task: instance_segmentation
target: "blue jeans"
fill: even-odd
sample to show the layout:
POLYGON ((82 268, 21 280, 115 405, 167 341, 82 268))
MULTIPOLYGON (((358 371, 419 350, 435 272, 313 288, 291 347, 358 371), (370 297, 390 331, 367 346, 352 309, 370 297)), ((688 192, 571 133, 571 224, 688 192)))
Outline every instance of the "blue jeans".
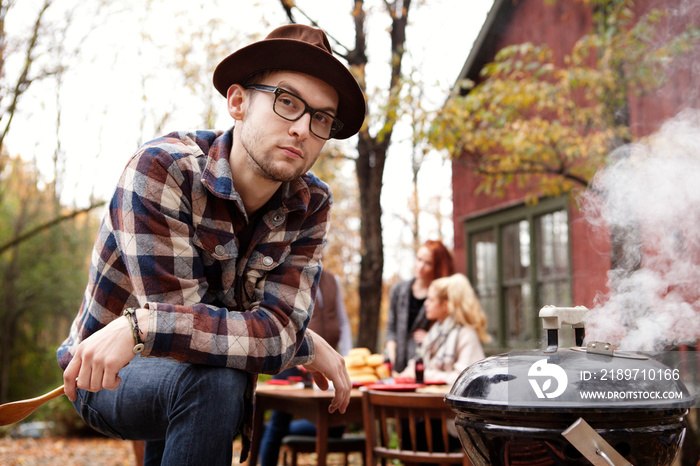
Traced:
MULTIPOLYGON (((305 419, 301 419, 293 420, 293 416, 287 413, 279 411, 272 411, 270 418, 264 429, 261 439, 259 450, 259 464, 262 466, 277 466, 279 454, 282 439, 287 435, 292 435, 315 436, 318 431, 315 424, 305 419)), ((273 377, 274 378, 285 379, 289 376, 302 374, 297 368, 289 368, 273 377)), ((345 426, 329 427, 329 437, 341 437, 345 430, 345 426)))
POLYGON ((78 389, 78 399, 72 404, 86 423, 96 430, 112 438, 146 441, 144 465, 231 465, 233 440, 241 424, 245 407, 246 373, 232 369, 188 364, 161 358, 142 358, 138 356, 118 373, 123 381, 116 390, 102 390, 96 393, 78 389))

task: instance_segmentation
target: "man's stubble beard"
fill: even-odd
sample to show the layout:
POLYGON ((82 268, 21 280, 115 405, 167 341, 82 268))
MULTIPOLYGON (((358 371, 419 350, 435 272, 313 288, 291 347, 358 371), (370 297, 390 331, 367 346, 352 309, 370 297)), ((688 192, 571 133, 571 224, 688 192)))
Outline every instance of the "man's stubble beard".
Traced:
POLYGON ((258 143, 259 139, 256 134, 250 135, 244 128, 241 134, 241 143, 246 153, 246 163, 255 175, 267 180, 275 182, 288 182, 298 178, 306 171, 302 168, 295 169, 290 175, 289 170, 280 169, 272 160, 272 155, 254 150, 253 147, 263 145, 258 143))

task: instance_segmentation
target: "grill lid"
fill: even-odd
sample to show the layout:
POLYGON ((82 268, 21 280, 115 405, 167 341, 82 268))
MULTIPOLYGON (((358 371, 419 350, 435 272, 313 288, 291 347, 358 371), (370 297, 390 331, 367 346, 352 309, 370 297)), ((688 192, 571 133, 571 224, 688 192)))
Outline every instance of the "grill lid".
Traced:
POLYGON ((547 349, 518 351, 487 358, 467 368, 460 376, 445 399, 454 409, 467 409, 543 411, 580 409, 602 411, 628 409, 640 410, 686 409, 692 406, 695 400, 681 379, 680 370, 674 365, 667 365, 648 354, 614 351, 609 343, 591 342, 585 347, 557 348, 558 328, 563 324, 571 324, 575 327, 577 344, 583 342, 582 321, 587 308, 554 308, 548 305, 540 313, 548 334, 547 349))

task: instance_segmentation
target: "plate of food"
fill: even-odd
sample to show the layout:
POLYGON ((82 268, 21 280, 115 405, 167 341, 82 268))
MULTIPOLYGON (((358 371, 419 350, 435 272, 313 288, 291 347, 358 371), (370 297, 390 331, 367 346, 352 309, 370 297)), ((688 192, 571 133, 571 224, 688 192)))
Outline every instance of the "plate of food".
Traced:
POLYGON ((292 382, 286 379, 270 379, 265 382, 265 383, 269 385, 290 385, 292 382))
POLYGON ((372 390, 397 391, 402 392, 413 391, 424 386, 423 384, 413 383, 389 383, 387 384, 379 383, 372 384, 366 385, 366 388, 372 390))
POLYGON ((443 380, 425 380, 424 383, 424 385, 447 385, 447 382, 443 380))
POLYGON ((357 388, 370 385, 377 384, 377 382, 376 380, 372 381, 358 381, 354 380, 353 382, 352 380, 352 386, 353 388, 357 388))

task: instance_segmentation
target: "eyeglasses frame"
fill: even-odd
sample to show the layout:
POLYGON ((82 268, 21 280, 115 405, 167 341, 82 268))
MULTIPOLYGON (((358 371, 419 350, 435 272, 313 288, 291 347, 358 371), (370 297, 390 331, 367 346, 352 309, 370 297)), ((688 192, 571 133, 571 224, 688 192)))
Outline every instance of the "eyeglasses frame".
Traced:
POLYGON ((310 117, 309 126, 309 131, 317 137, 324 140, 328 140, 334 137, 343 127, 343 123, 337 118, 325 111, 316 109, 308 105, 308 103, 301 97, 283 88, 260 84, 245 85, 245 89, 251 89, 274 94, 275 98, 273 102, 273 109, 274 113, 287 121, 296 121, 303 117, 304 114, 309 113, 310 117), (279 114, 275 109, 276 103, 280 94, 287 94, 298 99, 303 103, 305 107, 302 113, 296 119, 291 119, 279 114), (311 126, 315 113, 320 113, 329 117, 334 123, 332 128, 328 137, 322 137, 312 130, 311 126))

